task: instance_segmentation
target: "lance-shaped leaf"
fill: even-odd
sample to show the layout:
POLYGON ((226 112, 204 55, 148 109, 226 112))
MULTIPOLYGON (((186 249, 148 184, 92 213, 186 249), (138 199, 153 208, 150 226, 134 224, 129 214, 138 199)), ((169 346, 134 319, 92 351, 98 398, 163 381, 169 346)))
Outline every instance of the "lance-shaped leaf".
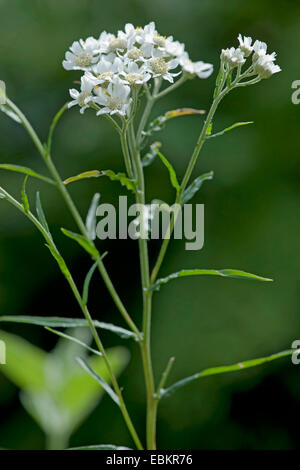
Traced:
POLYGON ((145 167, 146 167, 153 163, 154 159, 156 158, 157 154, 155 149, 156 149, 160 148, 162 144, 158 141, 151 144, 149 152, 145 154, 143 158, 142 159, 142 166, 145 167))
POLYGON ((38 191, 36 194, 36 209, 39 221, 47 232, 50 233, 49 227, 41 204, 40 195, 38 191))
POLYGON ((70 183, 84 179, 95 177, 99 177, 101 174, 102 173, 98 170, 90 170, 92 171, 88 171, 78 174, 78 175, 67 178, 63 183, 66 185, 70 184, 70 183))
POLYGON ((4 105, 6 102, 6 85, 4 81, 0 80, 0 105, 4 105))
POLYGON ((253 124, 253 121, 248 121, 250 122, 238 122, 232 125, 217 133, 208 135, 205 137, 208 139, 220 136, 238 127, 247 125, 252 124, 253 124))
POLYGON ((24 180, 22 187, 21 194, 22 204, 25 211, 27 214, 30 210, 30 208, 28 198, 26 191, 26 184, 28 179, 28 175, 27 175, 24 180))
POLYGON ((136 180, 131 179, 126 176, 125 173, 115 173, 114 171, 110 170, 103 170, 100 172, 100 176, 107 176, 110 180, 114 181, 118 181, 129 190, 136 192, 137 183, 136 180))
POLYGON ((81 367, 95 379, 108 394, 111 398, 119 407, 121 406, 119 397, 117 395, 106 381, 101 378, 88 364, 83 358, 78 357, 77 360, 81 367))
POLYGON ((95 259, 99 258, 99 253, 98 251, 92 244, 88 239, 81 235, 68 230, 61 227, 61 232, 62 230, 63 234, 70 238, 74 240, 81 246, 95 259))
MULTIPOLYGON (((16 316, 10 315, 8 316, 0 316, 0 322, 9 322, 34 325, 46 327, 59 328, 87 327, 89 326, 88 321, 83 318, 50 317, 28 316, 20 315, 16 316)), ((124 339, 134 338, 132 339, 138 340, 137 336, 135 333, 118 326, 109 323, 101 322, 97 320, 93 320, 93 323, 96 328, 107 330, 116 334, 124 339)))
POLYGON ((75 447, 67 449, 68 450, 133 450, 127 447, 118 446, 110 444, 101 444, 99 445, 92 445, 77 447, 75 447))
POLYGON ((291 355, 298 350, 293 349, 291 350, 287 350, 265 357, 249 360, 237 363, 232 365, 215 367, 206 369, 201 372, 195 374, 179 381, 174 384, 166 389, 162 389, 160 393, 160 398, 166 397, 170 395, 178 389, 183 387, 191 382, 207 376, 221 374, 230 372, 239 371, 249 368, 258 366, 263 364, 269 362, 291 355))
POLYGON ((212 171, 207 173, 206 173, 198 177, 192 182, 190 186, 189 186, 183 191, 181 199, 181 203, 184 204, 194 197, 194 195, 198 192, 202 185, 205 180, 210 180, 213 178, 214 174, 212 171))
POLYGON ((99 356, 103 356, 104 355, 100 352, 92 348, 88 345, 82 341, 75 337, 64 333, 57 330, 53 329, 49 327, 45 327, 45 329, 63 338, 73 342, 81 346, 94 354, 99 356))
POLYGON ((45 245, 49 250, 54 258, 57 262, 61 271, 63 274, 67 279, 71 277, 70 271, 69 270, 63 258, 57 250, 52 246, 48 244, 45 244, 45 245))
POLYGON ((162 284, 165 284, 172 280, 177 278, 189 276, 210 275, 225 277, 230 278, 235 278, 255 280, 266 281, 272 281, 272 279, 260 276, 243 271, 234 269, 224 269, 220 270, 210 269, 188 269, 186 270, 182 270, 178 272, 170 274, 169 276, 159 279, 148 289, 151 290, 158 290, 162 284))
POLYGON ((180 108, 166 112, 166 114, 165 115, 167 120, 172 119, 178 117, 189 115, 201 115, 205 114, 206 111, 201 109, 197 109, 186 107, 182 108, 180 108))
POLYGON ((93 197, 88 212, 86 219, 86 224, 85 222, 86 227, 89 237, 92 241, 96 239, 96 212, 99 202, 100 198, 100 194, 96 193, 93 197))
POLYGON ((156 148, 155 147, 155 151, 161 160, 168 170, 169 172, 170 180, 172 185, 176 190, 177 193, 180 189, 180 186, 177 179, 176 173, 172 165, 171 164, 163 154, 156 148))
POLYGON ((11 171, 28 175, 33 177, 44 181, 50 184, 56 185, 54 184, 56 184, 53 180, 42 175, 27 167, 17 165, 4 163, 5 164, 0 164, 0 169, 8 170, 11 171))
MULTIPOLYGON (((96 260, 96 261, 92 266, 88 272, 85 279, 83 289, 82 300, 85 305, 86 305, 88 301, 89 285, 98 263, 98 260, 96 260)), ((101 260, 106 256, 107 252, 105 252, 100 258, 101 260)))

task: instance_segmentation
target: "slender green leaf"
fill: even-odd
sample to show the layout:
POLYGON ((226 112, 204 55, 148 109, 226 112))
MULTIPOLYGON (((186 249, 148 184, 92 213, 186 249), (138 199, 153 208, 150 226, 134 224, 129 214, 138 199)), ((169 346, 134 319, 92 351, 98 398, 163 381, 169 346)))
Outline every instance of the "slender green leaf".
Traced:
POLYGON ((212 179, 214 175, 213 171, 206 173, 198 177, 192 182, 190 186, 189 186, 183 191, 181 199, 181 203, 184 204, 187 202, 198 192, 202 185, 205 180, 210 180, 212 179))
POLYGON ((102 173, 98 170, 91 170, 79 174, 75 176, 67 178, 63 183, 66 185, 67 185, 73 182, 93 177, 99 177, 101 174, 102 173))
POLYGON ((88 345, 82 341, 73 336, 67 334, 51 328, 49 327, 45 327, 45 329, 63 338, 73 342, 83 347, 94 354, 99 355, 97 356, 102 356, 104 355, 100 352, 92 348, 88 345))
POLYGON ((4 163, 5 164, 0 164, 0 169, 8 170, 11 171, 28 175, 44 181, 50 184, 56 185, 54 184, 56 184, 53 180, 42 175, 36 172, 30 168, 22 166, 12 164, 8 164, 4 163))
POLYGON ((83 358, 78 357, 77 360, 81 367, 89 373, 102 387, 108 394, 112 399, 118 406, 121 406, 119 397, 117 395, 112 389, 109 384, 100 377, 87 363, 83 358))
POLYGON ((178 272, 170 274, 170 275, 164 278, 159 279, 153 284, 149 290, 158 290, 162 284, 165 284, 171 280, 176 279, 182 277, 190 276, 207 275, 214 275, 223 277, 234 278, 248 279, 253 280, 268 281, 272 281, 272 279, 260 276, 239 270, 231 269, 224 269, 220 270, 210 269, 189 269, 187 270, 182 270, 178 272))
POLYGON ((0 80, 0 105, 4 105, 6 102, 6 85, 4 81, 0 80))
MULTIPOLYGON (((98 260, 96 260, 96 261, 92 266, 88 272, 85 279, 83 288, 83 292, 82 299, 85 305, 87 304, 88 300, 89 287, 91 279, 94 273, 98 263, 98 260)), ((101 260, 102 259, 106 256, 107 252, 101 256, 101 260)))
POLYGON ((161 398, 166 397, 170 395, 178 389, 196 380, 207 376, 225 373, 229 372, 238 371, 249 368, 261 365, 265 363, 269 362, 288 356, 292 355, 297 350, 293 349, 294 350, 286 350, 269 356, 251 360, 240 362, 232 365, 209 368, 177 382, 168 388, 166 389, 162 389, 160 395, 161 398))
POLYGON ((88 213, 86 219, 86 224, 85 222, 86 227, 89 237, 92 241, 96 239, 96 212, 99 202, 100 198, 100 194, 96 193, 93 197, 91 204, 89 208, 88 213))
POLYGON ((154 149, 161 160, 168 170, 169 171, 170 179, 171 182, 173 187, 177 190, 176 191, 177 193, 180 189, 180 186, 177 179, 176 173, 173 167, 163 154, 156 148, 154 149))
POLYGON ((98 251, 87 238, 79 234, 75 233, 63 228, 61 228, 63 234, 70 238, 74 240, 81 246, 95 259, 99 258, 99 253, 98 251))
POLYGON ((102 170, 100 176, 107 176, 110 180, 114 181, 118 181, 129 190, 136 192, 137 183, 136 180, 130 179, 124 174, 126 173, 115 173, 114 171, 110 170, 102 170))
POLYGON ((246 125, 253 124, 253 121, 248 121, 250 122, 238 122, 232 125, 217 133, 208 135, 207 136, 206 138, 208 139, 220 136, 225 134, 225 133, 230 131, 234 129, 235 128, 246 125))
POLYGON ((48 244, 45 244, 46 246, 50 251, 52 255, 57 262, 61 270, 61 271, 66 278, 70 278, 71 276, 70 272, 63 258, 60 254, 55 248, 48 244))
POLYGON ((127 447, 118 446, 110 444, 103 444, 101 445, 91 445, 78 447, 66 449, 69 450, 133 450, 127 447))
POLYGON ((38 191, 36 194, 36 209, 39 221, 48 233, 50 233, 49 227, 41 204, 40 195, 38 191))
POLYGON ((46 148, 47 153, 50 154, 51 150, 53 134, 57 124, 63 114, 68 108, 68 102, 64 104, 64 105, 57 113, 53 119, 53 120, 50 127, 47 143, 46 148))
POLYGON ((23 183, 21 192, 22 204, 25 211, 27 214, 30 210, 30 208, 28 199, 26 191, 26 185, 28 178, 28 174, 25 178, 23 183))
MULTIPOLYGON (((19 315, 17 316, 10 315, 8 316, 0 316, 0 322, 9 322, 26 324, 30 324, 47 327, 58 328, 88 327, 88 321, 83 318, 78 318, 52 317, 26 316, 19 315)), ((100 322, 97 320, 93 320, 93 323, 96 328, 98 328, 110 331, 120 336, 121 338, 126 339, 133 338, 137 341, 137 335, 134 333, 121 327, 108 323, 100 322)))

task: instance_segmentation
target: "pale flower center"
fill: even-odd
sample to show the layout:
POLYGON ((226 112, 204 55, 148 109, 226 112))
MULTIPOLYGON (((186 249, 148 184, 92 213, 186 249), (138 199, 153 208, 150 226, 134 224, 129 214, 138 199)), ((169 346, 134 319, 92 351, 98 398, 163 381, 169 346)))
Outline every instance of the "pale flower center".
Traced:
POLYGON ((158 74, 162 74, 162 75, 168 72, 168 66, 164 59, 162 58, 155 58, 150 61, 150 64, 154 73, 158 74))
POLYGON ((113 72, 111 71, 107 71, 109 72, 105 72, 99 75, 98 76, 97 78, 101 80, 106 80, 113 77, 113 72))
POLYGON ((140 80, 142 80, 143 76, 141 73, 130 73, 126 75, 126 80, 131 84, 133 84, 140 80))
POLYGON ((110 97, 107 103, 107 107, 112 110, 121 110, 123 105, 123 104, 122 100, 118 97, 110 97))
POLYGON ((115 38, 110 42, 109 47, 111 51, 116 51, 114 50, 120 49, 124 50, 127 46, 127 43, 125 39, 115 38))
POLYGON ((165 44, 165 39, 166 39, 165 37, 158 34, 154 38, 154 43, 159 47, 163 47, 165 44))
POLYGON ((128 53, 128 57, 133 60, 136 60, 143 56, 143 52, 139 49, 137 47, 133 47, 128 53))
POLYGON ((91 96, 91 92, 87 91, 89 90, 86 90, 82 91, 79 95, 77 100, 80 107, 81 105, 81 107, 85 106, 85 99, 90 96, 91 96))
POLYGON ((78 56, 76 58, 76 65, 82 67, 87 67, 91 65, 92 63, 93 58, 91 54, 87 52, 83 52, 78 56))

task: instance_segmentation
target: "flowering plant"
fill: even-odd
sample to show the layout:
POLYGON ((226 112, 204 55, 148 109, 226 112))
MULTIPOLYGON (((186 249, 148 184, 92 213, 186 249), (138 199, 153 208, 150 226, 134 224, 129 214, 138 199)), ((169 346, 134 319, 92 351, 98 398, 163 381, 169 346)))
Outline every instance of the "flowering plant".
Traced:
MULTIPOLYGON (((49 171, 50 177, 39 174, 32 169, 9 164, 0 164, 1 168, 26 174, 19 203, 6 189, 0 187, 0 197, 22 212, 38 229, 67 281, 81 309, 84 319, 0 316, 0 320, 36 324, 44 326, 69 341, 79 341, 73 337, 53 328, 79 326, 89 326, 98 351, 81 342, 81 346, 102 357, 110 378, 111 386, 93 369, 87 360, 78 357, 79 363, 87 373, 91 375, 108 394, 119 408, 137 449, 156 449, 156 428, 158 403, 186 384, 205 376, 239 370, 292 354, 290 350, 262 358, 204 370, 167 387, 166 384, 174 362, 173 356, 169 361, 159 383, 155 383, 151 351, 151 323, 153 294, 164 284, 179 277, 209 275, 266 281, 270 279, 235 269, 204 269, 182 270, 163 278, 157 278, 177 220, 178 210, 173 210, 168 228, 168 235, 162 242, 159 254, 151 270, 148 253, 150 222, 153 216, 147 204, 144 180, 144 170, 157 156, 169 172, 171 183, 176 193, 175 204, 177 208, 192 199, 205 180, 212 179, 212 173, 200 175, 190 184, 190 179, 200 152, 205 142, 246 123, 239 122, 219 132, 213 131, 213 119, 219 104, 228 93, 237 88, 255 84, 280 71, 280 67, 275 64, 276 53, 268 54, 266 43, 238 35, 239 46, 221 50, 220 65, 211 106, 204 122, 184 175, 180 183, 171 162, 159 151, 160 143, 151 143, 149 151, 143 152, 154 132, 160 131, 169 119, 186 114, 201 114, 201 111, 188 108, 171 111, 149 123, 150 114, 155 103, 184 83, 194 78, 207 79, 213 72, 213 65, 202 61, 192 62, 184 45, 170 37, 161 36, 152 22, 142 28, 127 24, 124 30, 114 34, 102 32, 98 39, 92 37, 74 42, 66 54, 63 65, 66 70, 82 72, 80 90, 70 89, 71 100, 56 115, 51 125, 47 143, 43 144, 28 120, 18 107, 7 97, 4 82, 0 83, 0 109, 24 127, 35 144, 49 171), (121 300, 109 276, 101 253, 96 243, 96 219, 99 194, 95 194, 84 222, 67 188, 68 184, 85 178, 105 176, 118 181, 134 194, 137 203, 141 208, 141 216, 135 220, 135 229, 139 247, 143 303, 141 317, 134 319, 121 300), (64 112, 74 106, 78 106, 82 114, 87 110, 95 111, 95 116, 104 117, 112 124, 120 138, 126 173, 92 170, 62 180, 51 157, 51 148, 54 129, 64 112), (36 199, 36 215, 31 211, 26 189, 27 177, 37 178, 52 185, 58 189, 75 221, 79 234, 62 228, 64 234, 79 244, 92 259, 93 265, 88 273, 81 293, 73 278, 70 269, 56 245, 47 222, 39 194, 36 199), (140 348, 146 391, 146 431, 145 439, 139 435, 132 421, 126 405, 125 397, 115 375, 101 338, 101 329, 106 329, 124 338, 135 340, 140 348), (88 308, 88 294, 91 277, 97 268, 109 292, 128 329, 93 319, 88 308)), ((100 449, 107 448, 106 444, 93 446, 100 449)))

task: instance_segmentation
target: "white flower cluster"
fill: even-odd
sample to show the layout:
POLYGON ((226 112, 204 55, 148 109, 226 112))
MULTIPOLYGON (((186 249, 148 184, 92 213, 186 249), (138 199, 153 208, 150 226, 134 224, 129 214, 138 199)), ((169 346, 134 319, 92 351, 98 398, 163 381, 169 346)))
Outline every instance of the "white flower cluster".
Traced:
POLYGON ((267 78, 276 73, 281 71, 280 67, 273 62, 276 60, 276 53, 267 54, 267 44, 257 40, 252 44, 252 38, 239 34, 238 38, 240 46, 237 48, 232 47, 227 49, 223 49, 221 55, 221 59, 226 66, 230 69, 233 69, 234 67, 241 66, 245 63, 247 58, 252 54, 252 64, 254 72, 262 79, 267 78))
POLYGON ((174 40, 172 36, 166 37, 160 35, 156 30, 155 23, 152 22, 143 27, 135 27, 131 24, 126 24, 124 31, 119 31, 116 35, 105 32, 101 33, 98 40, 92 37, 74 42, 66 54, 63 66, 66 70, 82 70, 84 73, 81 79, 81 90, 71 89, 70 94, 73 99, 69 106, 80 105, 82 114, 87 107, 97 108, 97 116, 104 113, 126 115, 130 108, 132 88, 143 85, 152 79, 158 78, 173 83, 175 77, 183 73, 190 77, 208 78, 214 69, 212 65, 201 61, 195 62, 191 61, 188 54, 185 50, 185 45, 174 40))

